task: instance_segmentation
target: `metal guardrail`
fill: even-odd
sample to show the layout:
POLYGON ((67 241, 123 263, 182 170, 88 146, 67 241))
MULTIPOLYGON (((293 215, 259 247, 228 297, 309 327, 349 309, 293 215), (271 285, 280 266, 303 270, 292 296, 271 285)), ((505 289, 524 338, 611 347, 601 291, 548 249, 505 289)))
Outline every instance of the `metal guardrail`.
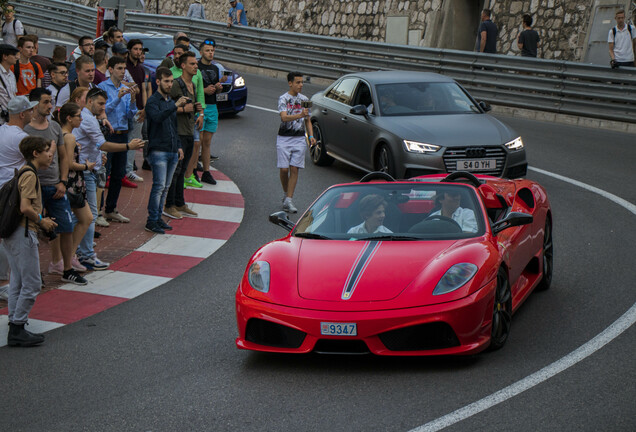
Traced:
POLYGON ((73 3, 67 1, 53 0, 17 0, 10 2, 16 5, 16 18, 20 20, 25 25, 67 34, 79 37, 85 35, 94 35, 96 30, 96 9, 73 3))
MULTIPOLYGON (((613 70, 608 67, 571 62, 398 45, 279 31, 250 27, 228 27, 223 23, 181 17, 127 12, 125 31, 155 31, 172 35, 177 31, 184 31, 197 43, 212 35, 219 45, 215 56, 218 60, 277 70, 299 70, 311 76, 334 79, 346 73, 362 71, 399 69, 441 73, 457 80, 477 98, 493 104, 602 119, 636 123, 636 69, 623 69, 613 70)), ((73 35, 93 34, 96 11, 73 3, 56 0, 47 0, 44 7, 41 0, 18 0, 20 17, 26 24, 63 31, 71 27, 68 33, 73 35)))

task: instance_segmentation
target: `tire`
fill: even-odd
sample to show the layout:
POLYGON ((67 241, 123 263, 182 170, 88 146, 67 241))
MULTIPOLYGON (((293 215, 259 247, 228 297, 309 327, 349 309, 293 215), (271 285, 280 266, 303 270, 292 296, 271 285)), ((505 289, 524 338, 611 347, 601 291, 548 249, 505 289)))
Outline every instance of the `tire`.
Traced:
POLYGON ((326 149, 326 144, 324 141, 322 132, 320 127, 318 123, 314 121, 313 125, 313 129, 314 137, 316 141, 315 145, 309 148, 311 159, 314 164, 318 166, 327 166, 331 165, 335 161, 332 157, 327 154, 326 149))
POLYGON ((543 291, 549 289, 551 285, 553 273, 553 246, 552 223, 549 214, 546 218, 543 245, 543 276, 536 288, 536 290, 543 291))
POLYGON ((505 344, 510 333, 512 314, 512 298, 510 286, 506 272, 500 267, 497 277, 497 286, 495 296, 493 311, 493 316, 491 324, 491 338, 489 350, 493 351, 502 348, 505 344))
POLYGON ((390 150, 388 146, 382 143, 379 147, 376 153, 375 164, 375 170, 378 171, 385 172, 390 175, 394 178, 397 178, 396 173, 394 159, 390 150))

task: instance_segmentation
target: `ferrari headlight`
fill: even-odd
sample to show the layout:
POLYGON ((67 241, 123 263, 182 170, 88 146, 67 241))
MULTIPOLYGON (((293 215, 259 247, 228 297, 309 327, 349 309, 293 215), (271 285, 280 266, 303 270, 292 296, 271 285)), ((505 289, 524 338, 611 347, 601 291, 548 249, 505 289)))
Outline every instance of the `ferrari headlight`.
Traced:
POLYGON ((408 152, 419 153, 433 153, 440 149, 440 146, 429 144, 412 141, 403 140, 405 147, 408 152))
POLYGON ((270 266, 268 262, 264 261, 256 261, 251 265, 249 269, 248 280, 252 288, 261 292, 266 293, 269 291, 270 281, 270 266))
POLYGON ((503 145, 510 150, 519 150, 523 148, 524 146, 523 142, 521 138, 522 137, 517 137, 517 138, 503 145))
POLYGON ((243 77, 239 76, 234 81, 234 86, 235 88, 244 87, 245 85, 245 81, 243 77))
POLYGON ((432 295, 440 295, 448 293, 458 289, 464 285, 476 274, 478 267, 471 263, 461 263, 453 266, 448 270, 440 280, 434 290, 432 295))

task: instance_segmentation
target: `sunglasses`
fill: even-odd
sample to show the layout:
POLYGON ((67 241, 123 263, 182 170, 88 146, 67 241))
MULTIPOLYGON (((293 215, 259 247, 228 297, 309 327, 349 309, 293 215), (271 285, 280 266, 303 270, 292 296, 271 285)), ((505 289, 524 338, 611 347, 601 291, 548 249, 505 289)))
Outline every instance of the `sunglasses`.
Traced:
POLYGON ((103 90, 99 88, 93 88, 89 90, 87 94, 87 99, 93 98, 97 96, 101 96, 105 98, 107 98, 107 93, 103 90))
POLYGON ((215 46, 216 44, 214 40, 210 40, 208 39, 203 42, 204 45, 208 45, 215 46))

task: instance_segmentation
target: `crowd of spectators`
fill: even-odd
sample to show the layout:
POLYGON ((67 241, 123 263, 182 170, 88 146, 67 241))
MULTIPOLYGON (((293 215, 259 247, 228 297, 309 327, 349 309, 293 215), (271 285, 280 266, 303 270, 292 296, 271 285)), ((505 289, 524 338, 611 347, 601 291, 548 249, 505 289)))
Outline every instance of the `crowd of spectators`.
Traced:
POLYGON ((140 39, 125 41, 122 31, 112 26, 96 44, 90 35, 78 39, 79 56, 67 59, 64 46, 56 47, 51 58, 38 55, 38 35, 25 34, 22 24, 13 22, 14 8, 9 6, 3 29, 3 42, 0 47, 0 187, 24 171, 36 172, 18 177, 23 229, 18 229, 0 241, 0 279, 10 283, 0 286, 0 299, 8 300, 10 328, 8 343, 17 347, 42 343, 45 337, 27 331, 24 326, 42 283, 40 264, 31 259, 38 255, 38 238, 49 240, 51 257, 47 273, 58 274, 65 283, 87 285, 83 272, 109 269, 110 264, 100 259, 96 250, 97 227, 107 227, 112 223, 127 223, 131 220, 118 210, 121 187, 137 188, 143 180, 135 160, 143 147, 144 166, 153 172, 145 230, 161 235, 172 228, 165 220, 199 216, 185 201, 184 188, 217 184, 210 171, 210 143, 218 122, 215 93, 221 91, 224 78, 212 60, 216 44, 212 38, 201 43, 202 59, 197 59, 189 47, 187 35, 177 35, 174 48, 166 57, 167 66, 157 68, 155 91, 143 63, 147 50, 140 39), (18 258, 23 252, 29 260, 29 266, 18 258))

